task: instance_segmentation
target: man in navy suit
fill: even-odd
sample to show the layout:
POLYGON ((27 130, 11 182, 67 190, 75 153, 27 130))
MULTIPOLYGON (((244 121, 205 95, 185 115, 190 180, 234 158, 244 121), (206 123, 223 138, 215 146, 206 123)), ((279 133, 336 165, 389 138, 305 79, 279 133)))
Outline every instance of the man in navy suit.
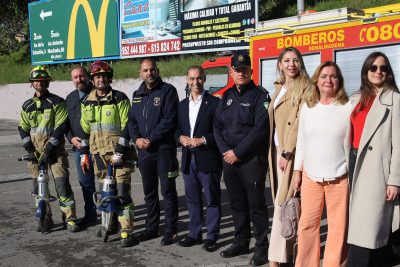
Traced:
POLYGON ((202 190, 204 190, 207 206, 206 222, 207 226, 207 237, 202 248, 207 251, 211 252, 217 249, 217 242, 220 230, 221 210, 221 195, 220 184, 222 169, 222 159, 215 141, 213 131, 213 124, 215 111, 219 103, 219 99, 204 91, 205 73, 202 67, 198 66, 191 66, 187 72, 187 81, 190 92, 189 96, 180 102, 178 108, 178 119, 179 125, 176 134, 177 141, 182 147, 182 170, 185 187, 185 193, 187 201, 189 214, 189 231, 188 236, 178 242, 178 246, 189 247, 202 243, 203 207, 202 190))

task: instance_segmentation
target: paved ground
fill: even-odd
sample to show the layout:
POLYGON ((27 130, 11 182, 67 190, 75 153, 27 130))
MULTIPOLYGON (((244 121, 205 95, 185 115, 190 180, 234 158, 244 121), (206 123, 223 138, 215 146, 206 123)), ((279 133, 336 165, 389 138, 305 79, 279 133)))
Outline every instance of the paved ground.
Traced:
MULTIPOLYGON (((61 227, 61 214, 56 204, 52 204, 53 213, 56 226, 51 233, 43 235, 34 231, 35 220, 34 216, 33 199, 29 194, 31 187, 31 181, 25 164, 15 161, 18 156, 25 155, 16 129, 17 125, 16 121, 0 120, 0 261, 0 266, 217 266, 247 266, 252 253, 231 259, 225 259, 219 256, 222 247, 229 245, 232 240, 233 227, 229 204, 225 188, 223 184, 222 200, 223 212, 221 226, 221 238, 219 242, 221 247, 217 252, 207 253, 201 250, 200 246, 189 248, 183 248, 173 245, 166 247, 160 247, 160 238, 142 243, 137 246, 123 249, 119 248, 118 235, 110 237, 109 242, 105 244, 94 236, 97 227, 91 227, 75 234, 69 233, 61 227)), ((135 203, 135 233, 144 230, 145 214, 142 186, 139 172, 135 172, 132 183, 133 189, 132 195, 135 203)), ((184 194, 182 177, 177 177, 177 184, 179 199, 179 226, 180 236, 186 234, 188 216, 184 194)), ((76 176, 76 167, 71 165, 71 181, 77 202, 78 216, 83 216, 82 196, 76 176)), ((272 216, 272 203, 268 187, 266 192, 269 211, 272 216)), ((323 225, 321 237, 323 241, 326 237, 326 226, 323 225)), ((384 266, 396 266, 394 263, 384 266)), ((252 249, 254 246, 254 239, 251 244, 252 249)))

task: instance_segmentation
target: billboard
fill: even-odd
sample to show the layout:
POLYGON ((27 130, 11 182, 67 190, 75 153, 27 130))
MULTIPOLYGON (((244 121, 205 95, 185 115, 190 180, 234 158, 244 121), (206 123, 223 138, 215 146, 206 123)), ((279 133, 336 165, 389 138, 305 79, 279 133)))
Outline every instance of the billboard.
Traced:
POLYGON ((177 52, 181 51, 180 22, 178 18, 178 1, 160 0, 122 0, 121 7, 121 57, 128 57, 142 56, 148 54, 165 54, 171 52, 177 52))
POLYGON ((121 0, 120 10, 121 32, 121 58, 139 57, 155 55, 163 55, 227 50, 248 49, 249 43, 243 40, 234 38, 226 38, 227 36, 234 37, 243 36, 243 30, 254 29, 256 23, 257 5, 258 1, 251 0, 131 0, 121 0))
POLYGON ((243 30, 255 28, 258 1, 252 0, 86 0, 48 0, 29 3, 29 15, 32 64, 48 64, 99 59, 113 59, 161 55, 244 49, 248 49, 249 43, 239 38, 228 38, 243 36, 243 30))
POLYGON ((29 12, 31 55, 32 64, 46 64, 76 61, 92 60, 95 58, 119 58, 120 54, 119 45, 119 0, 104 0, 100 1, 96 0, 50 0, 46 1, 34 2, 29 4, 29 12))

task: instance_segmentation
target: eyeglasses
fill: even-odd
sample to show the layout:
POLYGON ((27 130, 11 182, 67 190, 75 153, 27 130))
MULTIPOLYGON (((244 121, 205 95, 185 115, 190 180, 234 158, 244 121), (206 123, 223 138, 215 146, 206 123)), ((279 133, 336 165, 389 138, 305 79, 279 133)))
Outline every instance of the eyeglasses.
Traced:
POLYGON ((382 73, 387 73, 388 69, 388 66, 386 65, 376 66, 378 65, 370 65, 368 68, 368 70, 374 73, 378 70, 378 67, 382 73))

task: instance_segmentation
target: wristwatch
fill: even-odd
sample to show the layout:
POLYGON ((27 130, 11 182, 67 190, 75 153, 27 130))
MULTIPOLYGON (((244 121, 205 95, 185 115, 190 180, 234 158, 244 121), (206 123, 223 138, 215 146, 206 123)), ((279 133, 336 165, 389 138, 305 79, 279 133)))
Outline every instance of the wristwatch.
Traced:
POLYGON ((202 138, 202 143, 203 145, 207 145, 207 142, 205 137, 204 136, 200 137, 202 138))
POLYGON ((287 160, 291 159, 293 154, 291 152, 283 151, 281 154, 281 156, 287 160))

